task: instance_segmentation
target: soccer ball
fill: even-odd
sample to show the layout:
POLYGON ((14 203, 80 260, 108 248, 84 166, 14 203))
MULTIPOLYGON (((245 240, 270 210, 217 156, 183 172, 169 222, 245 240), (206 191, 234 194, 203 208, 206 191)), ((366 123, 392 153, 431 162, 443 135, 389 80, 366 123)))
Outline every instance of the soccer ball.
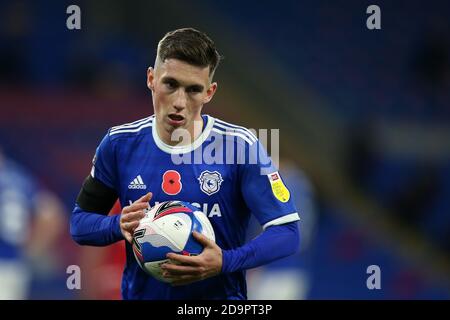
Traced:
POLYGON ((186 202, 180 201, 167 201, 156 205, 146 212, 146 216, 140 220, 139 226, 135 229, 133 236, 132 248, 136 259, 141 268, 148 274, 163 282, 171 282, 162 276, 162 272, 160 265, 167 262, 174 263, 165 257, 167 253, 172 252, 187 255, 197 255, 202 252, 203 246, 193 237, 192 232, 197 231, 215 242, 215 236, 214 231, 206 215, 196 207, 186 202))

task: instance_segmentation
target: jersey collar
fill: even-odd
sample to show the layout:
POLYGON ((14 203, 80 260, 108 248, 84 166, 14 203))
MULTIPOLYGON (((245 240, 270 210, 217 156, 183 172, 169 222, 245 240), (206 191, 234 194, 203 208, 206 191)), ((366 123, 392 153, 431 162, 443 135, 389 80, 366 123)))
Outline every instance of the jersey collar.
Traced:
POLYGON ((191 152, 198 148, 208 137, 214 124, 215 119, 207 114, 206 116, 206 125, 204 129, 194 142, 188 145, 180 146, 171 146, 162 141, 159 137, 156 127, 156 121, 154 121, 154 125, 152 127, 152 132, 153 138, 157 146, 163 151, 170 154, 182 154, 191 152))

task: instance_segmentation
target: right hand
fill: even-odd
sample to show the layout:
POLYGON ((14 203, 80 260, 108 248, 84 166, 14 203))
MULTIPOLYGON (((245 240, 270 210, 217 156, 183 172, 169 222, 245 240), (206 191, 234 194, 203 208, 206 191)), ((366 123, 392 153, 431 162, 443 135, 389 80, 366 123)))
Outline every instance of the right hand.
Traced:
POLYGON ((121 231, 126 240, 130 243, 132 243, 132 240, 134 231, 139 224, 139 222, 145 215, 145 209, 149 208, 149 202, 152 197, 152 193, 150 192, 140 198, 130 205, 123 208, 120 219, 120 225, 121 231))

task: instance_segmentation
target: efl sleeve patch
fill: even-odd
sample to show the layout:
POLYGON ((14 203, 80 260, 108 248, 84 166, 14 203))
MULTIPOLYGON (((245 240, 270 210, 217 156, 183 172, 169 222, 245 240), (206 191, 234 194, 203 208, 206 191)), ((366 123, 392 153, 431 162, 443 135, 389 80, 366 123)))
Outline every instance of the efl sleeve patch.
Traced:
POLYGON ((283 182, 278 172, 278 171, 275 172, 267 175, 270 182, 273 194, 278 200, 284 203, 288 202, 290 198, 290 193, 289 191, 283 182))

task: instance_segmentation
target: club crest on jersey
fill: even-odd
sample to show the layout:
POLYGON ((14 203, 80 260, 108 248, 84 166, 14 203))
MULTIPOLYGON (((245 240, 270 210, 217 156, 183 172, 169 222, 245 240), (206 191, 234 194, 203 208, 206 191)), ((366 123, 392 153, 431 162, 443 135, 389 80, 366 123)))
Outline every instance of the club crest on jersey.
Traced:
POLYGON ((207 171, 203 171, 198 179, 199 181, 201 190, 208 195, 211 195, 219 191, 220 189, 221 184, 223 181, 222 177, 220 173, 216 171, 212 172, 205 170, 207 171))

